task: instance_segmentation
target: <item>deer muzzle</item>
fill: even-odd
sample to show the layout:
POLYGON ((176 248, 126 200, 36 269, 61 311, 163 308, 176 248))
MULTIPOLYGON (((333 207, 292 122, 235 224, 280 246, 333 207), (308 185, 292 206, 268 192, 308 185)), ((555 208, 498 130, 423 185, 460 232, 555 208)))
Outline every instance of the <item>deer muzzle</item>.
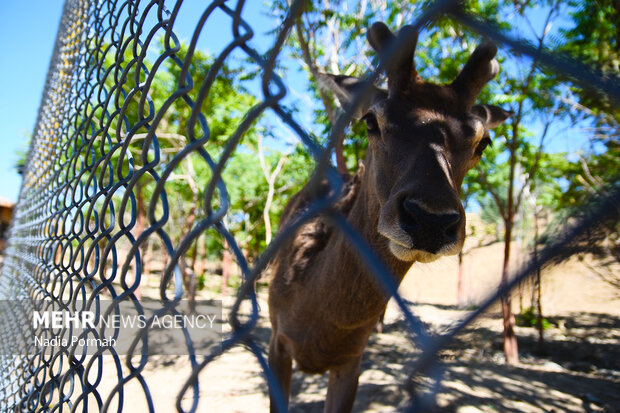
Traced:
POLYGON ((444 255, 453 255, 459 252, 463 242, 464 217, 461 211, 449 209, 440 211, 433 211, 422 202, 409 198, 404 198, 396 208, 391 208, 390 213, 382 214, 379 221, 379 232, 388 239, 390 251, 399 259, 403 261, 417 261, 428 262, 433 261, 444 255))

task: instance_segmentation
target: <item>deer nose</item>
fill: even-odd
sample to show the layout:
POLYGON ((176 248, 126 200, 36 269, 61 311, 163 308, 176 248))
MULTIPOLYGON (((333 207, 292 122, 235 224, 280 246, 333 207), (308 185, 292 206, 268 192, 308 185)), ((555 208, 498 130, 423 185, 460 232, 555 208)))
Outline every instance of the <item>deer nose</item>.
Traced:
POLYGON ((405 199, 402 204, 401 227, 412 239, 415 248, 424 249, 434 254, 445 245, 456 242, 458 238, 459 228, 461 221, 461 214, 455 212, 449 213, 437 214, 430 212, 413 199, 405 199))

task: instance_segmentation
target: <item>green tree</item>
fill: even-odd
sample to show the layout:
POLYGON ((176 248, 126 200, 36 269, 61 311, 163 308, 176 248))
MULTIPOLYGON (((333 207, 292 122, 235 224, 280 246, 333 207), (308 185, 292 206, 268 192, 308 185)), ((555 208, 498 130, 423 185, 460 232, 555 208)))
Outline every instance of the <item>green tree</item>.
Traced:
MULTIPOLYGON (((585 64, 599 71, 602 75, 620 82, 620 7, 617 1, 609 0, 572 0, 568 2, 571 24, 560 31, 557 48, 585 64)), ((573 95, 568 98, 578 100, 570 102, 577 109, 572 116, 590 118, 596 127, 595 132, 596 139, 604 141, 618 140, 618 132, 620 124, 620 107, 614 102, 602 91, 591 88, 585 88, 578 85, 561 73, 554 73, 549 75, 567 82, 573 95)))
MULTIPOLYGON (((474 177, 480 180, 486 196, 490 197, 497 208, 503 224, 504 234, 504 248, 501 284, 505 285, 508 281, 510 269, 511 246, 516 217, 519 212, 525 194, 541 171, 541 160, 545 157, 544 146, 551 124, 557 119, 559 88, 549 79, 539 67, 535 57, 523 72, 524 76, 504 71, 499 80, 500 86, 490 98, 500 103, 509 104, 514 114, 510 123, 497 130, 496 136, 504 140, 501 151, 490 151, 486 153, 487 158, 477 166, 474 177), (542 125, 537 133, 533 133, 529 126, 538 123, 542 125), (538 141, 537 146, 532 143, 538 141)), ((519 359, 510 294, 502 296, 502 308, 504 331, 504 352, 508 363, 517 364, 519 359)), ((542 50, 548 41, 548 28, 554 19, 558 17, 559 3, 552 3, 549 7, 543 26, 536 31, 525 8, 518 9, 521 18, 533 29, 532 34, 536 39, 537 47, 542 50)))
MULTIPOLYGON (((99 156, 110 155, 110 167, 97 166, 94 175, 117 181, 125 178, 132 167, 135 172, 150 164, 156 152, 160 157, 154 172, 159 175, 192 140, 208 137, 203 146, 215 162, 221 157, 225 146, 247 113, 259 102, 244 86, 243 66, 237 62, 222 66, 199 106, 199 88, 215 61, 209 54, 199 50, 189 51, 185 44, 180 45, 173 58, 151 62, 147 57, 141 61, 135 58, 131 43, 119 55, 110 50, 102 59, 107 69, 101 95, 109 97, 108 107, 123 108, 119 116, 112 116, 100 106, 90 122, 110 125, 105 130, 107 134, 95 136, 96 143, 77 147, 86 163, 92 156, 92 148, 100 148, 99 156), (188 72, 194 84, 185 98, 177 92, 184 85, 181 75, 181 65, 187 58, 190 62, 188 72), (188 127, 192 114, 199 111, 207 121, 208 131, 203 131, 198 121, 193 128, 188 127), (169 105, 155 126, 151 125, 153 115, 165 105, 169 105), (147 135, 153 131, 157 139, 157 152, 152 141, 147 147, 147 135), (143 103, 148 92, 152 107, 143 103), (126 151, 121 149, 130 135, 126 151)), ((231 201, 226 220, 247 256, 256 256, 265 246, 273 230, 266 234, 265 225, 276 224, 284 202, 279 195, 297 190, 305 178, 311 163, 298 149, 277 145, 261 150, 261 141, 274 137, 273 127, 262 118, 247 130, 240 145, 226 163, 223 176, 231 201), (271 171, 266 180, 264 170, 271 171), (283 159, 277 171, 278 159, 283 159)), ((165 185, 168 208, 164 211, 161 198, 153 198, 157 179, 150 173, 143 174, 131 188, 130 197, 135 200, 137 216, 132 232, 136 238, 146 229, 148 205, 155 204, 155 218, 168 214, 165 230, 175 246, 205 217, 206 207, 217 208, 222 193, 216 192, 213 206, 203 205, 204 192, 213 176, 211 168, 198 152, 192 151, 181 160, 167 179, 165 185)), ((203 259, 222 259, 228 253, 226 243, 215 231, 209 230, 198 238, 179 262, 186 290, 191 301, 198 285, 198 276, 203 274, 203 259)), ((152 254, 153 250, 164 250, 164 245, 152 245, 158 236, 154 234, 140 246, 146 274, 154 256, 162 257, 166 266, 167 254, 152 254)), ((164 46, 161 42, 143 46, 161 56, 170 48, 164 46)))
MULTIPOLYGON (((557 213, 557 222, 573 214, 594 196, 604 194, 608 184, 616 183, 620 178, 620 106, 606 95, 605 91, 582 87, 560 73, 549 73, 549 77, 568 83, 570 92, 565 99, 566 109, 574 123, 580 121, 585 124, 583 132, 590 140, 590 147, 581 152, 577 161, 572 163, 566 173, 566 187, 558 198, 557 213)), ((568 2, 568 14, 571 19, 569 24, 561 30, 557 42, 557 48, 596 70, 608 79, 620 84, 620 7, 618 1, 608 0, 573 0, 568 2)), ((581 242, 575 250, 594 254, 602 265, 592 266, 592 270, 616 288, 620 288, 620 278, 614 268, 620 261, 620 252, 617 222, 601 222, 599 227, 595 229, 597 242, 581 242)), ((543 236, 548 236, 550 230, 543 236)))

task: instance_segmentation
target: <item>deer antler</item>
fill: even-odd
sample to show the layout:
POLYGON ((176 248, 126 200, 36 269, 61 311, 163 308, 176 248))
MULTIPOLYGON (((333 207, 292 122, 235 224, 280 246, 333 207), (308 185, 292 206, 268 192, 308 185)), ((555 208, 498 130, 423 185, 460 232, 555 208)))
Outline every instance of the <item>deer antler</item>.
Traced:
POLYGON ((411 82, 417 75, 414 64, 413 59, 417 42, 418 34, 412 26, 405 26, 401 28, 396 37, 384 23, 380 22, 376 22, 369 29, 367 35, 368 40, 373 49, 378 53, 381 60, 386 65, 386 72, 388 79, 388 89, 390 93, 401 93, 407 90, 411 82), (404 39, 405 44, 386 62, 386 53, 395 39, 399 40, 404 39))
POLYGON ((452 83, 451 86, 461 98, 461 104, 467 109, 471 108, 482 88, 492 79, 496 76, 499 71, 499 64, 494 58, 497 52, 497 47, 492 43, 488 42, 484 42, 476 48, 459 74, 452 83))
MULTIPOLYGON (((413 59, 418 38, 418 34, 413 27, 408 25, 401 28, 396 37, 383 22, 376 22, 370 28, 367 33, 368 40, 373 49, 378 53, 381 60, 385 67, 388 80, 388 90, 390 94, 406 93, 411 87, 417 76, 413 59), (397 42, 403 44, 388 61, 386 55, 391 45, 397 42)), ((456 93, 463 108, 469 111, 484 85, 496 76, 499 71, 499 64, 494 58, 497 52, 497 48, 493 43, 484 42, 476 48, 459 74, 450 86, 456 93)))

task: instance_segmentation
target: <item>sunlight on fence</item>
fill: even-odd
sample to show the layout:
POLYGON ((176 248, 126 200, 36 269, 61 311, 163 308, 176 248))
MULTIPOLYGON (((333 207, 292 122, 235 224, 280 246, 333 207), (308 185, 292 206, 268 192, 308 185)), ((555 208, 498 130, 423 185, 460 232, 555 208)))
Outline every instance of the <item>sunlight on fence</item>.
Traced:
MULTIPOLYGON (((330 163, 332 150, 352 116, 345 112, 335 124, 326 149, 313 139, 282 103, 288 86, 276 69, 281 49, 304 2, 295 0, 266 55, 253 48, 253 25, 242 18, 245 2, 216 0, 205 6, 189 44, 183 46, 175 32, 175 22, 184 9, 182 2, 66 0, 17 204, 10 229, 0 281, 0 300, 4 300, 0 365, 0 411, 122 411, 129 398, 141 399, 147 411, 159 411, 143 369, 152 361, 146 345, 136 345, 126 357, 109 346, 101 346, 95 354, 81 355, 74 348, 45 351, 31 347, 31 337, 39 331, 24 323, 44 300, 68 309, 80 299, 93 309, 102 301, 130 303, 138 312, 144 311, 149 282, 161 314, 174 310, 195 281, 185 257, 201 237, 212 237, 233 256, 243 275, 229 318, 231 329, 218 347, 203 357, 190 339, 185 344, 187 374, 175 401, 178 411, 197 411, 200 393, 199 373, 217 357, 237 346, 254 355, 267 380, 272 380, 261 343, 254 335, 258 319, 265 316, 254 291, 255 283, 273 256, 299 226, 317 214, 325 213, 338 230, 343 231, 387 290, 395 296, 411 332, 411 343, 422 351, 403 386, 410 394, 409 410, 424 410, 432 401, 434 388, 422 395, 413 385, 416 374, 428 375, 439 385, 442 367, 436 354, 459 332, 500 297, 533 271, 534 262, 518 270, 509 285, 491 296, 446 335, 431 336, 398 295, 396 286, 380 260, 343 217, 329 211, 335 200, 327 196, 311 204, 295 224, 274 238, 261 255, 249 262, 230 224, 231 195, 222 175, 229 161, 259 117, 270 116, 287 126, 316 162, 316 170, 336 189, 344 183, 330 163), (233 55, 258 72, 255 89, 263 97, 241 103, 224 136, 216 136, 213 127, 223 112, 207 108, 209 96, 218 87, 216 80, 225 70, 235 76, 233 55), (197 43, 215 17, 231 38, 209 62, 204 73, 197 72, 197 43), (200 207, 179 217, 177 209, 182 201, 200 207), (113 386, 102 386, 102 376, 112 371, 117 380, 113 386), (189 199, 181 199, 179 182, 186 186, 189 199), (208 178, 204 187, 192 177, 198 174, 208 178), (144 276, 159 271, 158 278, 144 276)), ((539 50, 496 30, 493 25, 460 11, 455 1, 437 1, 410 24, 420 29, 439 14, 446 14, 501 45, 538 58, 542 64, 562 72, 584 86, 600 88, 615 102, 620 96, 619 86, 577 62, 539 50)), ((540 253, 539 264, 561 259, 566 246, 583 236, 594 223, 618 214, 619 190, 617 185, 582 210, 586 212, 540 253)), ((63 330, 47 329, 48 338, 63 337, 63 330)), ((381 67, 368 75, 368 86, 379 77, 381 67)), ((147 325, 140 334, 140 340, 147 340, 152 333, 147 325)), ((353 101, 360 103, 363 89, 353 101)))

